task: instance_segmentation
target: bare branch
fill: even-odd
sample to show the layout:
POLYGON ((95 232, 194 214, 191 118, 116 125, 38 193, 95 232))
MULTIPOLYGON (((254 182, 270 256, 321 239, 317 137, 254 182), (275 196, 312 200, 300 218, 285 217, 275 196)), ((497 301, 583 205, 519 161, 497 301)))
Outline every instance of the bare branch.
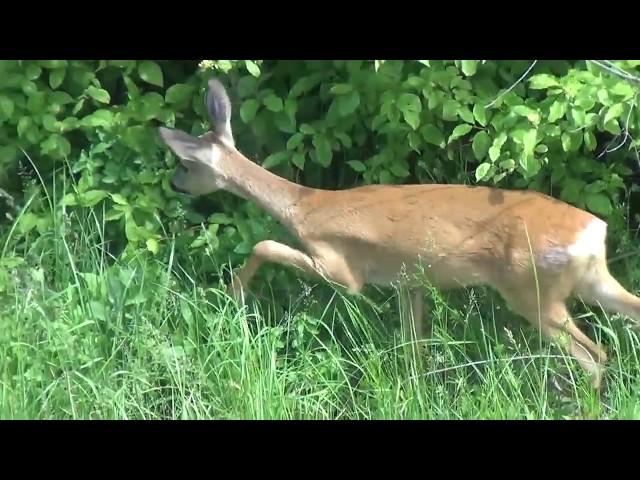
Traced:
POLYGON ((634 75, 618 67, 610 61, 605 61, 606 63, 601 62, 596 60, 586 60, 613 74, 624 79, 632 81, 640 84, 640 77, 634 75))

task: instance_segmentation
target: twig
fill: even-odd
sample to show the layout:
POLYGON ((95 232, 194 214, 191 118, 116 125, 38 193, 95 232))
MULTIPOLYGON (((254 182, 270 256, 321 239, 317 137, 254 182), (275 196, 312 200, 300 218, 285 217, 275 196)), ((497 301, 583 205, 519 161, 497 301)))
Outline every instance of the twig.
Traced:
POLYGON ((514 88, 524 79, 537 63, 537 60, 534 60, 533 62, 520 78, 506 90, 497 97, 491 102, 489 104, 485 105, 485 108, 489 108, 495 104, 499 99, 508 93, 514 88))
POLYGON ((606 61, 609 64, 606 64, 596 60, 586 60, 613 74, 622 78, 638 83, 640 83, 640 77, 634 75, 614 65, 612 62, 606 61))
MULTIPOLYGON (((623 146, 629 138, 633 143, 634 139, 629 132, 629 125, 631 114, 635 105, 638 93, 636 93, 631 103, 630 107, 624 127, 624 137, 622 141, 619 145, 614 148, 610 150, 609 147, 621 134, 618 135, 612 139, 601 153, 596 157, 598 158, 602 157, 606 153, 611 153, 617 150, 623 146)), ((637 155, 637 148, 636 150, 636 157, 637 155)))

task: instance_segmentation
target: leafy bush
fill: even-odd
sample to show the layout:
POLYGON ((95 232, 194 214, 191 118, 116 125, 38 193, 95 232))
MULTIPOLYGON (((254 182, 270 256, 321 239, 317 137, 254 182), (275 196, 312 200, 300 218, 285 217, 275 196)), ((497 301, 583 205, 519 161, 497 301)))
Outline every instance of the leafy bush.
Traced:
MULTIPOLYGON (((638 61, 597 64, 581 61, 508 61, 271 61, 245 60, 189 62, 151 61, 46 61, 0 61, 0 185, 23 204, 43 185, 66 193, 58 209, 92 207, 105 225, 105 238, 113 254, 126 254, 142 245, 157 255, 169 237, 176 236, 179 255, 205 255, 217 262, 239 262, 261 238, 286 234, 258 208, 222 193, 193 203, 172 193, 167 184, 176 160, 158 141, 156 127, 163 124, 199 134, 209 129, 203 106, 204 85, 211 75, 223 76, 235 104, 233 127, 240 150, 265 167, 302 184, 325 188, 345 188, 359 183, 454 182, 488 184, 545 191, 606 218, 621 232, 626 214, 620 207, 631 160, 637 161, 639 123, 637 85, 610 71, 621 68, 637 77, 638 61)), ((19 233, 46 231, 52 221, 42 195, 37 195, 19 224, 19 233)))

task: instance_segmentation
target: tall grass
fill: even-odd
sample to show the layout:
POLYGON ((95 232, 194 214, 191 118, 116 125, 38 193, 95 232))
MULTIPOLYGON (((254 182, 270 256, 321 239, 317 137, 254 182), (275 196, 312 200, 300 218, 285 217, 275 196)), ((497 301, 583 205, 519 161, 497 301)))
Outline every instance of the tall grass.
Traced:
POLYGON ((577 363, 543 340, 526 323, 509 312, 499 298, 480 288, 446 297, 428 290, 428 337, 422 355, 408 355, 396 331, 401 307, 393 292, 368 292, 369 298, 353 298, 322 285, 313 289, 288 287, 292 299, 249 297, 245 307, 232 302, 218 285, 206 285, 188 274, 171 248, 166 257, 156 257, 144 251, 124 259, 110 257, 105 246, 104 225, 91 210, 59 215, 55 199, 50 197, 53 220, 45 231, 20 233, 19 220, 3 235, 0 273, 0 418, 50 419, 481 419, 640 418, 638 336, 623 325, 623 319, 611 319, 598 312, 583 311, 595 334, 607 347, 610 358, 606 375, 607 387, 602 399, 594 395, 577 363))

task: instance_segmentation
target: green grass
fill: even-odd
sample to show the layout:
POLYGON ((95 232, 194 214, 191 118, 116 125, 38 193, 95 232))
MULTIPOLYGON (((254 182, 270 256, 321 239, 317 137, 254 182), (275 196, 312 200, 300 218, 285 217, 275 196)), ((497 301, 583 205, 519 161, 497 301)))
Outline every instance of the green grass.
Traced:
POLYGON ((349 297, 320 284, 311 289, 308 279, 286 285, 268 285, 263 274, 253 288, 259 293, 240 309, 216 285, 207 285, 173 248, 157 258, 143 250, 126 258, 112 259, 104 247, 104 226, 91 211, 63 215, 41 232, 21 228, 19 221, 1 237, 0 273, 0 418, 44 419, 497 419, 640 418, 639 337, 625 326, 625 320, 579 309, 592 327, 589 332, 605 344, 609 354, 606 394, 598 400, 577 364, 558 349, 543 342, 525 322, 508 311, 499 298, 480 288, 446 295, 426 291, 431 333, 421 360, 407 353, 397 335, 399 308, 393 292, 366 291, 370 299, 349 297))

